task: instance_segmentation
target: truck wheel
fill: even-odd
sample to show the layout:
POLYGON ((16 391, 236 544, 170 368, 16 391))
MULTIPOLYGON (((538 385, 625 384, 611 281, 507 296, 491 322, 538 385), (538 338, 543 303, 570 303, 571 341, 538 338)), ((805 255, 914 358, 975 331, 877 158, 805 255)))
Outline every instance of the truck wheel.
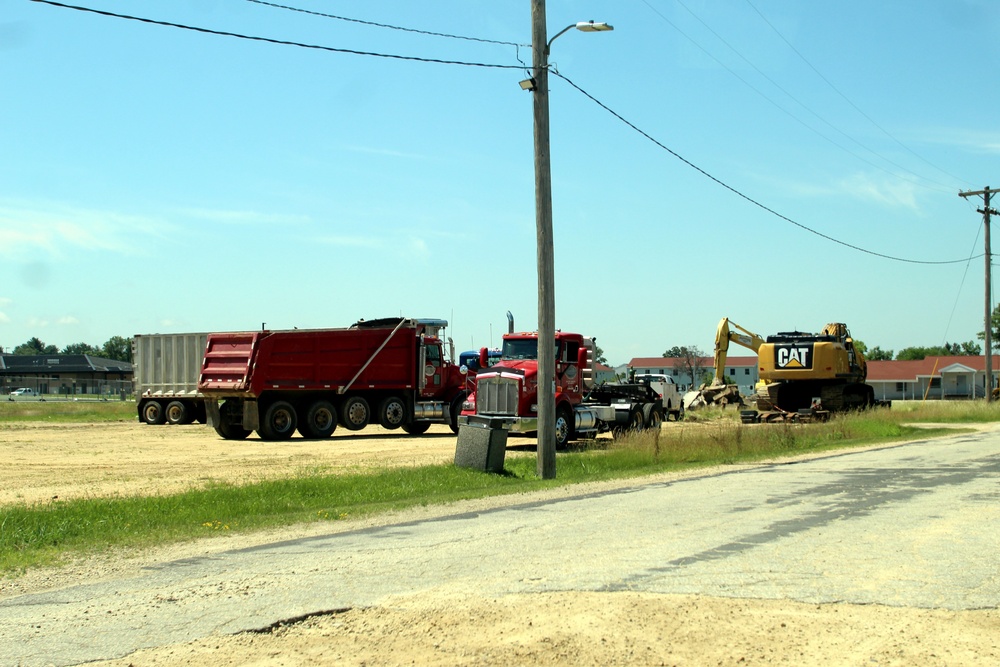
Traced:
POLYGON ((158 401, 149 401, 143 406, 142 411, 143 421, 150 425, 157 425, 164 424, 166 420, 166 416, 162 404, 158 401))
POLYGON ((171 401, 166 408, 165 413, 166 423, 173 425, 180 425, 192 423, 193 418, 187 405, 180 401, 171 401))
POLYGON ((247 438, 252 431, 248 429, 245 429, 242 425, 242 402, 237 399, 231 399, 223 402, 220 407, 220 424, 215 426, 216 432, 223 438, 229 440, 243 440, 247 438))
POLYGON ((215 427, 215 430, 220 437, 229 440, 243 440, 247 438, 251 432, 250 430, 244 429, 241 425, 229 423, 224 421, 224 422, 215 427))
POLYGON ((328 401, 320 400, 311 404, 303 421, 298 428, 303 437, 309 439, 323 439, 331 436, 337 427, 337 418, 334 406, 328 401))
POLYGON ((430 422, 411 422, 402 426, 403 431, 410 435, 419 435, 424 433, 430 428, 430 422))
POLYGON ((284 440, 290 438, 296 429, 297 419, 294 407, 286 401, 275 401, 266 410, 258 432, 262 440, 284 440))
POLYGON ((458 418, 461 413, 462 405, 467 395, 463 393, 455 397, 450 404, 450 421, 449 425, 452 431, 457 434, 459 430, 458 418))
POLYGON ((392 430, 400 427, 406 422, 407 418, 406 404, 399 396, 390 396, 383 400, 380 405, 378 410, 379 424, 385 428, 392 430))
POLYGON ((643 430, 644 426, 644 421, 641 407, 637 407, 633 408, 630 414, 628 423, 626 429, 630 432, 637 432, 643 430))
POLYGON ((555 434, 555 446, 558 451, 566 448, 569 442, 575 438, 575 421, 572 409, 565 405, 561 405, 556 411, 555 434))
POLYGON ((353 396, 344 401, 341 407, 341 422, 348 430, 357 431, 363 429, 369 424, 370 418, 370 408, 368 403, 364 398, 357 396, 353 396))
POLYGON ((644 411, 645 424, 647 429, 654 430, 659 430, 664 419, 662 411, 654 405, 649 405, 644 411))

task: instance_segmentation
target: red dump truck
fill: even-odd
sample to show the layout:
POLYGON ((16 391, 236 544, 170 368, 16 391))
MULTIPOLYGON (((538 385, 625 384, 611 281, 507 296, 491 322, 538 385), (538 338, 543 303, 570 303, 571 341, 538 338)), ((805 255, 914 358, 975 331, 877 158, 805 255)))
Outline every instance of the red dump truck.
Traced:
POLYGON ((425 432, 433 422, 448 424, 457 432, 457 418, 465 397, 465 378, 452 358, 453 350, 446 356, 440 333, 448 324, 443 320, 392 318, 358 322, 347 328, 221 333, 209 335, 197 389, 205 396, 208 423, 225 439, 243 439, 255 430, 263 440, 289 439, 296 430, 307 439, 329 438, 339 424, 354 432, 372 423, 416 435, 425 432))

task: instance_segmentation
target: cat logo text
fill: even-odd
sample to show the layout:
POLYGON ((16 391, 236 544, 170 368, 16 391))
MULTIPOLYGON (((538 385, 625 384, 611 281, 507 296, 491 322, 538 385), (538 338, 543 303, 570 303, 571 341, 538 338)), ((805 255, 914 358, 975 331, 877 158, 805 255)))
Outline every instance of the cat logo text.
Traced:
POLYGON ((782 369, 810 369, 812 366, 812 346, 784 345, 782 346, 777 346, 775 351, 776 367, 782 369))

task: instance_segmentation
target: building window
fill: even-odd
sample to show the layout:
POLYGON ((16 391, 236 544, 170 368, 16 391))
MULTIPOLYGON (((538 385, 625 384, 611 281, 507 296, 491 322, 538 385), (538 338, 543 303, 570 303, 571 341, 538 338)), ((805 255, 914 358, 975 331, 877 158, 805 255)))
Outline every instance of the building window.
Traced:
POLYGON ((897 382, 896 385, 896 391, 899 392, 903 392, 905 389, 905 384, 902 382, 897 382))
POLYGON ((750 370, 749 368, 745 368, 745 375, 750 375, 750 370))

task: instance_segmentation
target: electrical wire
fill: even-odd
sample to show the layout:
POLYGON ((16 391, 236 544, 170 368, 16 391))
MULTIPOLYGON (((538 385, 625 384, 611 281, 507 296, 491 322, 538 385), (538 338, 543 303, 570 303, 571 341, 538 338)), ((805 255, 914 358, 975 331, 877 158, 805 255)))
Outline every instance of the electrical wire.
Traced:
POLYGON ((834 91, 871 124, 899 146, 932 168, 960 182, 969 183, 963 179, 930 162, 907 146, 878 123, 860 108, 815 67, 762 13, 750 0, 744 0, 790 49, 834 91))
MULTIPOLYGON (((714 182, 755 206, 803 230, 842 246, 883 259, 907 263, 929 265, 941 265, 967 262, 974 258, 942 261, 915 260, 897 257, 869 250, 843 241, 813 229, 788 217, 761 203, 719 179, 674 151, 629 121, 555 69, 552 73, 636 132, 714 182)), ((503 65, 455 61, 370 52, 315 45, 204 28, 122 14, 62 3, 51 0, 30 0, 43 4, 117 18, 210 34, 332 52, 431 63, 506 69, 522 69, 522 65, 503 65)))
POLYGON ((300 13, 376 27, 425 35, 484 43, 518 47, 531 48, 531 44, 521 44, 514 42, 472 37, 417 29, 346 17, 284 5, 263 0, 246 0, 252 3, 300 13))
MULTIPOLYGON (((977 225, 977 234, 974 242, 962 276, 954 304, 948 319, 945 329, 941 345, 945 344, 950 327, 961 296, 961 292, 972 261, 975 257, 973 255, 978 244, 983 227, 977 225)), ((978 256, 983 257, 985 253, 978 256)))
POLYGON ((363 51, 297 42, 211 29, 123 14, 57 2, 53 0, 30 0, 43 4, 110 17, 175 28, 202 33, 281 45, 355 55, 438 64, 457 65, 473 67, 522 70, 524 65, 506 65, 438 59, 363 51))
MULTIPOLYGON (((831 141, 835 145, 854 157, 896 178, 942 192, 950 192, 953 188, 948 185, 921 175, 870 148, 834 125, 824 117, 812 109, 763 71, 724 38, 709 24, 702 19, 681 0, 674 0, 742 60, 762 77, 808 113, 839 135, 868 153, 919 180, 925 181, 939 187, 933 187, 912 181, 871 162, 843 146, 831 141)), ((804 123, 767 96, 763 96, 773 104, 812 131, 825 139, 830 140, 814 128, 804 123)), ((665 20, 668 20, 649 4, 648 0, 643 0, 646 5, 665 20)), ((759 94, 764 95, 760 91, 751 86, 759 94)), ((727 67, 723 65, 726 69, 735 74, 727 67)), ((676 28, 672 22, 667 22, 676 28)), ((684 35, 690 40, 690 36, 684 35)), ((875 122, 868 118, 869 122, 875 122)), ((741 77, 737 77, 746 82, 741 77)))
POLYGON ((579 92, 630 128, 673 156, 712 181, 753 205, 803 230, 829 241, 860 252, 884 259, 906 263, 926 265, 943 265, 967 262, 973 258, 941 261, 917 260, 893 256, 866 249, 849 243, 815 230, 780 213, 747 195, 714 176, 668 147, 625 118, 556 70, 551 70, 553 75, 563 80, 579 92))

